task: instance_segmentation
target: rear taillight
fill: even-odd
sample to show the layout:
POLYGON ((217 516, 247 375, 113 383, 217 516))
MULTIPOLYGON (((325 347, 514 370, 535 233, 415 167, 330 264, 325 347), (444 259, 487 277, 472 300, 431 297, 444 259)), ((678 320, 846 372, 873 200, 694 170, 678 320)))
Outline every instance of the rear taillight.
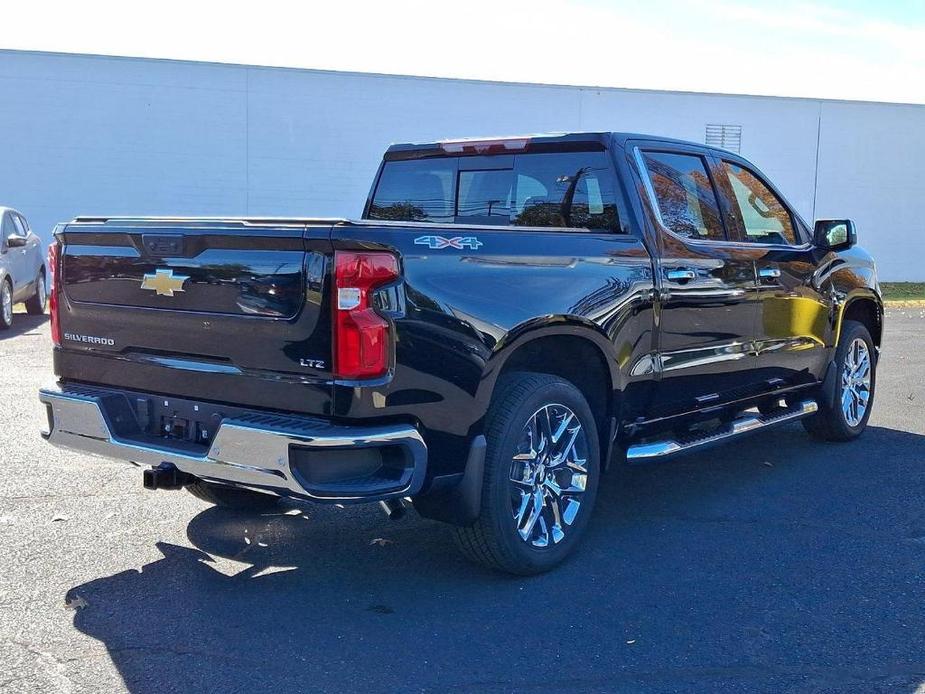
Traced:
POLYGON ((55 345, 61 345, 61 332, 59 316, 59 301, 60 279, 59 265, 60 247, 59 241, 53 240, 48 249, 48 260, 47 265, 51 280, 48 301, 50 317, 51 337, 55 345))
POLYGON ((373 302, 375 288, 394 282, 400 277, 398 261, 392 254, 380 252, 336 252, 334 260, 335 277, 333 302, 334 374, 336 378, 352 380, 381 377, 387 373, 390 365, 390 326, 388 321, 376 312, 373 302))

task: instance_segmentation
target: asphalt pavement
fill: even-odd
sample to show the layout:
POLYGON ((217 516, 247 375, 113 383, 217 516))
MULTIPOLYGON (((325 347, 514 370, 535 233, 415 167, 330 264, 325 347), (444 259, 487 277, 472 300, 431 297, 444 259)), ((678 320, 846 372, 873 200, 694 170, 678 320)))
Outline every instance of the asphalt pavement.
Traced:
POLYGON ((912 308, 889 311, 873 417, 863 438, 849 445, 812 442, 797 423, 672 463, 623 470, 605 477, 587 539, 572 560, 551 574, 527 579, 507 577, 467 563, 457 554, 447 527, 411 515, 391 522, 374 506, 340 508, 287 503, 278 514, 253 517, 214 509, 184 492, 145 491, 138 468, 52 449, 38 436, 45 417, 35 392, 51 378, 49 327, 44 319, 17 314, 13 331, 0 341, 0 692, 511 691, 704 691, 925 692, 925 310, 912 308))

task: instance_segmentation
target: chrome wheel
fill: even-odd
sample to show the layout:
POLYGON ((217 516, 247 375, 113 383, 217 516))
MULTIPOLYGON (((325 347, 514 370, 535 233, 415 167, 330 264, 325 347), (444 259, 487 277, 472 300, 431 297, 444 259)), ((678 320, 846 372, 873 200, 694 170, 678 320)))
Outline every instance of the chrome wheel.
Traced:
POLYGON ((518 534, 523 541, 535 547, 541 548, 561 542, 577 517, 588 480, 587 460, 588 443, 583 427, 575 414, 569 407, 559 404, 549 404, 535 412, 524 427, 517 450, 512 460, 510 477, 512 511, 518 534))
POLYGON ((871 389, 871 355, 867 344, 862 338, 855 338, 851 343, 846 354, 842 376, 842 391, 841 402, 842 410, 846 423, 852 427, 858 426, 863 419, 867 410, 871 389))
POLYGON ((46 306, 47 294, 44 275, 40 274, 38 280, 37 279, 38 285, 37 291, 38 303, 43 310, 46 306))
POLYGON ((8 325, 12 323, 13 310, 12 293, 8 282, 2 282, 2 296, 0 296, 0 303, 2 303, 2 312, 4 323, 8 325))

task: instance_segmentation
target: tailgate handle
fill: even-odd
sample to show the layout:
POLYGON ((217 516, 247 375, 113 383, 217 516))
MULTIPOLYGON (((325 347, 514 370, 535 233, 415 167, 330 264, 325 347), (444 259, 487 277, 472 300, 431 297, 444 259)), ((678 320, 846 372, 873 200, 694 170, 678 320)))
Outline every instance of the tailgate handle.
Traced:
POLYGON ((183 255, 184 243, 184 236, 176 234, 166 235, 143 234, 142 239, 145 252, 155 255, 170 256, 179 256, 183 255))

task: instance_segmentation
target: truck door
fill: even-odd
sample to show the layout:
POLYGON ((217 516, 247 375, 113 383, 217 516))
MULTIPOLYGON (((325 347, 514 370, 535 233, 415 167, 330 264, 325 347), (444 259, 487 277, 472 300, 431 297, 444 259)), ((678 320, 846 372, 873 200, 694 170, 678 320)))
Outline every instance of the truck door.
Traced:
POLYGON ((732 242, 712 178, 708 151, 692 146, 638 142, 630 144, 652 211, 656 252, 655 268, 658 299, 658 362, 659 382, 654 396, 652 416, 663 416, 733 400, 762 390, 753 349, 754 333, 758 310, 754 259, 755 249, 732 242))
POLYGON ((760 372, 765 381, 773 385, 796 385, 814 382, 822 377, 827 361, 825 346, 829 341, 831 301, 819 289, 815 276, 817 269, 809 232, 785 201, 759 173, 744 161, 730 155, 716 158, 714 175, 722 201, 728 206, 731 230, 736 240, 753 251, 757 269, 758 305, 755 345, 760 372))

